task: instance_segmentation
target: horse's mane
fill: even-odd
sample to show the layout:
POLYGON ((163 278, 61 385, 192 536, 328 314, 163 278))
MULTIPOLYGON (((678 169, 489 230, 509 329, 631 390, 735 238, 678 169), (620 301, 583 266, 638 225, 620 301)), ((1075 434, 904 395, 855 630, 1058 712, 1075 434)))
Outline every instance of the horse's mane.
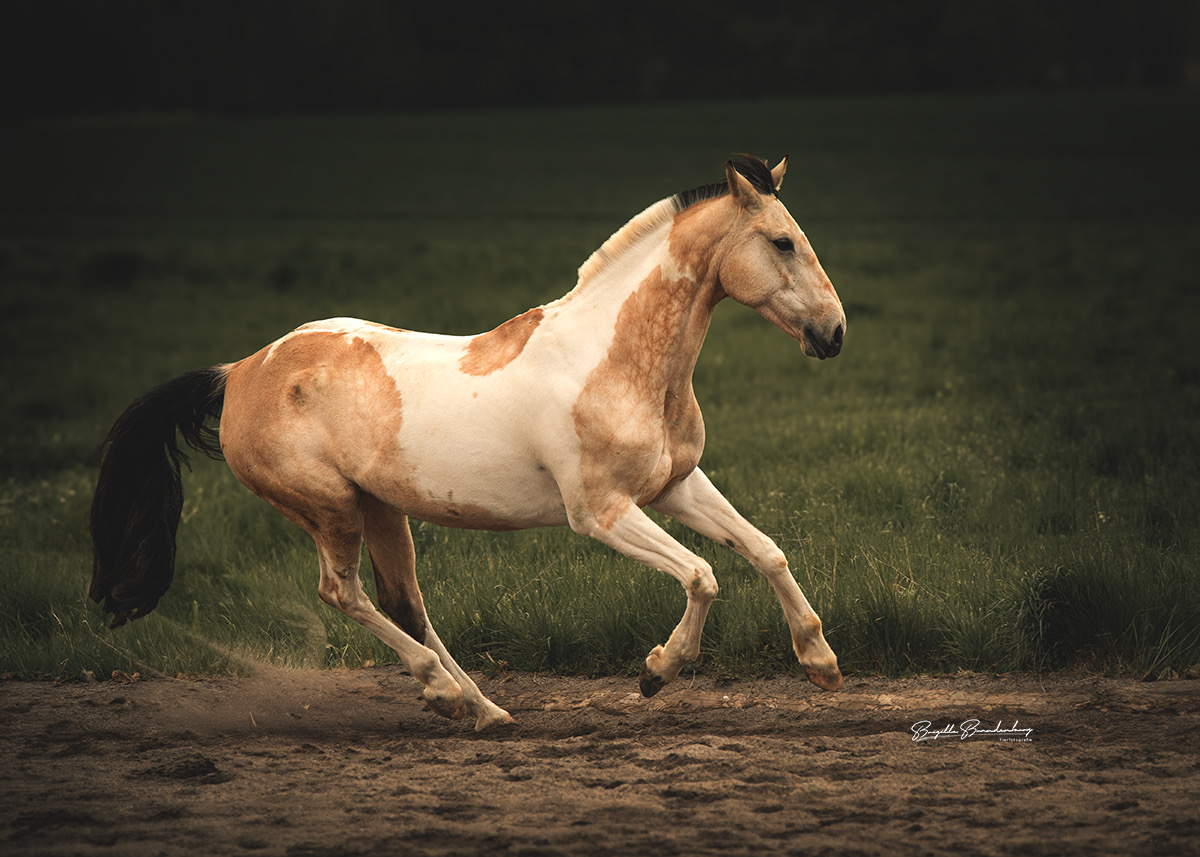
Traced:
MULTIPOLYGON (((765 161, 751 155, 740 154, 733 157, 730 162, 738 173, 748 180, 757 191, 766 195, 777 196, 774 179, 765 161)), ((720 181, 675 194, 671 199, 677 213, 702 201, 729 194, 728 181, 720 181)))
MULTIPOLYGON (((674 217, 678 213, 698 203, 729 194, 728 181, 719 181, 675 194, 652 205, 630 220, 601 245, 579 268, 579 284, 593 277, 611 261, 652 231, 674 217)), ((764 160, 750 155, 740 154, 734 156, 730 161, 736 171, 750 182, 760 193, 777 196, 774 179, 764 160)))

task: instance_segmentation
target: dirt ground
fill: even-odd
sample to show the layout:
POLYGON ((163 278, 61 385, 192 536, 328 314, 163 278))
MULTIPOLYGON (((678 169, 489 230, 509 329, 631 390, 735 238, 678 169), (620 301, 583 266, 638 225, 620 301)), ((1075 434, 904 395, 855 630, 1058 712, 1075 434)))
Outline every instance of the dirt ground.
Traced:
POLYGON ((397 667, 315 672, 263 670, 250 677, 224 680, 151 679, 59 684, 7 681, 0 684, 0 852, 10 855, 732 854, 1200 854, 1200 681, 1145 683, 1088 676, 849 678, 841 693, 826 694, 799 678, 716 685, 705 679, 682 679, 648 702, 636 694, 636 679, 591 680, 521 674, 480 680, 481 689, 514 715, 517 724, 477 735, 469 721, 448 722, 423 709, 416 684, 397 667))

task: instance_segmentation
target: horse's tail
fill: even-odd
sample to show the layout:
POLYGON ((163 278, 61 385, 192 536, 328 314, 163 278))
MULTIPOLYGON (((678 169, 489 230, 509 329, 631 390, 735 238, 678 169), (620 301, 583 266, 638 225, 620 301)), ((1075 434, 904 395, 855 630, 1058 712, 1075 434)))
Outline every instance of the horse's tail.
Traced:
POLYGON ((220 415, 225 393, 227 367, 219 365, 186 373, 153 389, 134 401, 119 417, 108 434, 91 509, 90 526, 94 550, 94 566, 88 595, 115 616, 109 626, 115 628, 152 610, 168 588, 174 573, 176 531, 181 517, 183 497, 180 470, 188 458, 177 442, 177 430, 189 447, 218 459, 221 455, 217 430, 209 422, 220 415))

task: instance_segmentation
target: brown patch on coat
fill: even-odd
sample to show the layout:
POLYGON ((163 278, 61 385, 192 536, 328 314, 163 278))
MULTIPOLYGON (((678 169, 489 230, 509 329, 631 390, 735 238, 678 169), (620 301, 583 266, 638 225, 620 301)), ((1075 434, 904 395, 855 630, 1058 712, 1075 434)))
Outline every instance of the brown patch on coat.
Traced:
MULTIPOLYGON (((713 265, 718 261, 718 254, 713 252, 729 229, 730 214, 720 209, 731 207, 730 197, 719 197, 712 200, 696 204, 679 212, 675 216, 669 238, 668 248, 672 259, 698 283, 706 283, 715 277, 713 265)), ((716 301, 724 295, 718 291, 716 301)))
POLYGON ((587 507, 603 529, 611 528, 632 497, 640 507, 652 503, 692 471, 698 463, 704 444, 703 420, 692 387, 692 372, 715 304, 710 293, 689 278, 668 281, 657 267, 621 305, 608 355, 590 372, 573 410, 575 428, 581 442, 581 473, 587 507))
MULTIPOLYGON (((415 468, 399 441, 403 407, 402 397, 375 347, 360 337, 333 331, 313 330, 291 335, 231 368, 221 427, 221 441, 226 460, 240 481, 309 533, 361 531, 365 502, 385 506, 423 521, 453 527, 480 529, 512 529, 512 525, 485 508, 424 492, 415 486, 415 468)), ((380 545, 370 545, 372 555, 380 558, 380 545)))
POLYGON ((543 317, 543 309, 535 308, 505 322, 493 330, 473 337, 459 363, 459 368, 464 374, 480 376, 487 375, 504 367, 521 354, 526 344, 543 317))
POLYGON ((230 368, 220 434, 223 454, 238 479, 311 534, 362 529, 358 511, 359 485, 379 461, 400 461, 398 436, 403 406, 402 397, 375 347, 361 337, 332 331, 313 330, 292 334, 230 368))

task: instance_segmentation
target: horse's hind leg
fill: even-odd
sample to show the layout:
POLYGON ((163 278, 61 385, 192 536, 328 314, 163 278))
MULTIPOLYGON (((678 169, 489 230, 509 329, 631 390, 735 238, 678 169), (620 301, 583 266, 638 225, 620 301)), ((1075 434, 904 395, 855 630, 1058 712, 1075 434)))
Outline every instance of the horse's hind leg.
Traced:
POLYGON ((436 653, 444 667, 461 686, 466 708, 476 718, 476 731, 498 724, 513 722, 511 716, 484 696, 475 684, 454 660, 435 632, 425 610, 415 571, 415 551, 407 517, 400 511, 364 493, 360 500, 363 523, 363 534, 372 563, 380 608, 409 635, 436 653))
POLYGON ((413 677, 425 687, 423 695, 432 709, 446 717, 457 719, 465 715, 462 688, 440 663, 439 656, 382 615, 367 598, 358 575, 362 541, 361 530, 337 533, 324 530, 314 536, 319 553, 321 576, 319 591, 321 598, 373 633, 397 652, 413 677))
POLYGON ((426 615, 415 573, 415 550, 406 515, 388 507, 369 495, 363 495, 359 503, 363 519, 363 537, 366 542, 376 585, 376 595, 380 609, 408 634, 422 644, 426 643, 426 615))
POLYGON ((317 547, 320 565, 319 596, 325 601, 374 634, 398 654, 413 677, 424 686, 424 697, 435 711, 454 720, 466 714, 461 687, 442 665, 439 656, 378 611, 363 591, 359 575, 363 537, 363 520, 357 507, 360 495, 358 489, 335 475, 310 467, 304 474, 306 480, 301 488, 293 487, 295 480, 249 478, 254 472, 226 453, 235 474, 291 521, 309 533, 317 547))

